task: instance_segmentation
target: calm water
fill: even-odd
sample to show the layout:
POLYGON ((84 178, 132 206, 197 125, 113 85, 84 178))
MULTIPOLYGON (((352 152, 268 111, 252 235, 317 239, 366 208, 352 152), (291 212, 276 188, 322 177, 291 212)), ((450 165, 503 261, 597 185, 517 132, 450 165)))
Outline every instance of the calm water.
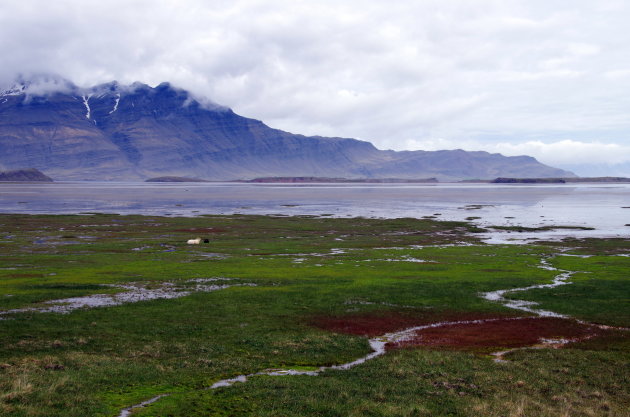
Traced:
MULTIPOLYGON (((473 221, 481 225, 516 225, 527 226, 562 225, 595 227, 595 231, 563 231, 538 233, 533 237, 566 236, 630 236, 630 208, 622 208, 630 206, 630 184, 562 184, 540 185, 449 184, 276 184, 202 183, 135 183, 60 182, 48 184, 31 183, 27 184, 5 183, 0 185, 0 213, 46 213, 50 214, 91 212, 181 216, 194 216, 204 214, 234 214, 331 215, 335 217, 380 217, 384 218, 433 216, 446 220, 463 220, 468 217, 481 217, 473 221)), ((496 241, 517 238, 521 240, 533 236, 523 233, 500 233, 487 237, 496 241)))

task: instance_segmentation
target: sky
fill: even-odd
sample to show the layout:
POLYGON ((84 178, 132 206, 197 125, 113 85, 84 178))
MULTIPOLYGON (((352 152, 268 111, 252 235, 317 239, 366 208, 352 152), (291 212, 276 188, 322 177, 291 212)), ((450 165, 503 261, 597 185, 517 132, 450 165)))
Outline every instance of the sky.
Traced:
POLYGON ((399 0, 391 3, 380 0, 32 0, 0 0, 0 83, 9 84, 19 74, 58 74, 83 87, 114 80, 124 83, 139 81, 152 85, 166 81, 276 128, 308 135, 350 137, 370 141, 380 149, 411 150, 463 149, 533 156, 545 164, 572 170, 579 175, 630 175, 630 0, 399 0))

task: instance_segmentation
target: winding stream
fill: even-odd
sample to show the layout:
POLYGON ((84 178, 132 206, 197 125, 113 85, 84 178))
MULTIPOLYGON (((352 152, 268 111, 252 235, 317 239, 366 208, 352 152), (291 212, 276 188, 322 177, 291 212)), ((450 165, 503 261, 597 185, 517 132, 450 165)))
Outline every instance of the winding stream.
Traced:
POLYGON ((482 298, 491 301, 501 303, 506 307, 531 313, 541 317, 547 317, 568 318, 569 316, 546 310, 534 308, 538 303, 532 301, 507 299, 503 296, 510 293, 527 291, 533 289, 554 288, 563 285, 569 284, 568 279, 578 271, 568 271, 558 269, 550 265, 548 259, 543 258, 539 267, 547 270, 561 272, 553 280, 551 284, 541 284, 524 287, 486 292, 481 294, 482 298))
MULTIPOLYGON (((323 372, 330 370, 346 370, 362 364, 386 353, 386 344, 397 343, 412 339, 418 332, 426 329, 460 325, 470 325, 481 324, 495 321, 516 320, 521 320, 532 317, 515 317, 513 318, 496 318, 461 321, 446 321, 413 327, 369 339, 370 353, 356 360, 342 364, 330 366, 323 366, 311 371, 288 369, 272 369, 221 380, 214 383, 207 390, 231 386, 236 383, 244 383, 251 377, 263 375, 270 376, 301 375, 316 376, 323 372)), ((579 271, 569 271, 556 268, 549 263, 549 258, 542 258, 538 268, 559 272, 550 284, 541 284, 509 289, 480 293, 481 297, 489 301, 500 303, 509 308, 533 314, 539 317, 571 318, 570 316, 534 307, 539 304, 532 301, 510 299, 504 298, 508 294, 535 289, 552 288, 569 284, 568 279, 579 271)), ((571 339, 541 339, 537 345, 505 350, 492 353, 496 362, 505 362, 504 355, 520 349, 531 349, 556 348, 578 340, 571 339)), ((164 393, 138 404, 129 407, 122 410, 118 417, 129 417, 134 410, 147 406, 171 394, 164 393)), ((577 320, 580 323, 606 329, 612 327, 593 324, 577 320)), ((555 256, 564 256, 564 254, 556 254, 555 256)))
POLYGON ((228 278, 196 278, 185 281, 152 283, 142 282, 133 282, 122 284, 104 284, 100 286, 125 290, 111 294, 92 294, 84 296, 44 301, 45 306, 37 307, 29 307, 0 311, 0 320, 5 319, 1 316, 19 313, 33 312, 42 313, 53 313, 66 314, 78 309, 107 307, 158 299, 172 299, 187 296, 196 292, 210 292, 237 286, 256 286, 252 283, 232 283, 236 279, 228 278))

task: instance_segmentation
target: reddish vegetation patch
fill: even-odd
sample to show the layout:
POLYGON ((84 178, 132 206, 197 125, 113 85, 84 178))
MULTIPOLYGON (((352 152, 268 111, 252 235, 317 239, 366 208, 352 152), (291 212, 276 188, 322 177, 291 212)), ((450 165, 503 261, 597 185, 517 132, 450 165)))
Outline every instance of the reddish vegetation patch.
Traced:
POLYGON ((520 319, 504 319, 479 323, 453 325, 424 329, 417 332, 415 337, 401 342, 388 344, 388 348, 427 347, 451 349, 472 350, 492 347, 507 348, 512 348, 535 345, 543 339, 557 339, 580 340, 601 334, 604 332, 593 326, 582 324, 572 320, 557 318, 539 318, 533 317, 520 319))
POLYGON ((317 317, 311 320, 311 325, 333 332, 367 336, 371 337, 415 326, 419 322, 417 317, 403 315, 396 313, 389 313, 373 314, 367 313, 367 314, 344 316, 337 317, 333 316, 323 316, 317 317))
POLYGON ((454 321, 473 320, 495 318, 505 318, 510 316, 487 313, 434 312, 410 313, 404 313, 393 311, 388 312, 375 312, 337 316, 318 316, 311 319, 310 324, 316 327, 334 332, 372 337, 402 330, 412 327, 444 321, 454 321))
POLYGON ((486 313, 427 312, 405 313, 392 311, 355 314, 340 316, 318 316, 310 320, 310 325, 334 332, 373 337, 395 332, 410 328, 437 323, 459 321, 490 320, 477 323, 446 325, 420 330, 412 337, 405 341, 387 344, 388 349, 419 347, 425 347, 441 349, 470 350, 482 351, 491 348, 512 348, 536 345, 543 339, 564 339, 578 341, 605 334, 607 332, 594 326, 579 323, 575 320, 545 317, 519 317, 486 313))

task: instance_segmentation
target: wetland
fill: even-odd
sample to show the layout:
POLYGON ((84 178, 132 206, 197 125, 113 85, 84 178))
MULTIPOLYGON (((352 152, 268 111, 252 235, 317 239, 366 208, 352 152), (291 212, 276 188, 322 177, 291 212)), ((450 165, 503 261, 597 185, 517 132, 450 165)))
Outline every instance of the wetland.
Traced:
MULTIPOLYGON (((198 214, 194 217, 82 213, 78 214, 0 214, 0 416, 544 416, 627 416, 630 405, 630 282, 630 240, 625 236, 571 236, 558 240, 537 239, 526 244, 489 244, 483 223, 416 218, 371 218, 313 215, 198 214), (210 242, 189 246, 186 240, 198 237, 210 242)), ((467 217, 485 208, 458 209, 467 217)))

